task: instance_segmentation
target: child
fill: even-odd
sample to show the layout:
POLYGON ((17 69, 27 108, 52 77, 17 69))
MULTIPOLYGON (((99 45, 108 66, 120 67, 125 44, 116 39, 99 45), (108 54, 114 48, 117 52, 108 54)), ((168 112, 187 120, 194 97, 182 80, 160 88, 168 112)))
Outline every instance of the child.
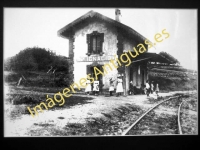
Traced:
POLYGON ((110 87, 109 88, 110 96, 113 96, 112 93, 114 90, 114 81, 116 80, 112 80, 112 77, 110 80, 110 87))
POLYGON ((93 86, 93 90, 95 95, 98 95, 99 89, 99 81, 97 80, 95 80, 93 86))

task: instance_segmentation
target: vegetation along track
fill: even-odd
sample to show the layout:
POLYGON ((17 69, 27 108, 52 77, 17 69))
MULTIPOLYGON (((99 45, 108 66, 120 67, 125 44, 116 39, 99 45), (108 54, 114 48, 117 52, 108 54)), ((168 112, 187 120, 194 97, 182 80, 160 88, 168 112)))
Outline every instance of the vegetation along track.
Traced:
POLYGON ((191 97, 187 98, 186 97, 180 106, 179 109, 180 110, 179 113, 179 123, 181 127, 180 129, 181 129, 179 133, 182 134, 193 135, 198 133, 197 128, 198 130, 197 126, 198 128, 197 121, 198 123, 197 114, 197 95, 191 95, 191 97))
POLYGON ((181 106, 183 103, 182 98, 185 97, 189 97, 189 95, 178 95, 176 96, 170 97, 160 102, 151 108, 142 115, 128 128, 121 134, 124 135, 133 135, 152 134, 182 134, 181 123, 180 118, 181 106), (154 110, 161 104, 167 106, 172 109, 175 107, 179 106, 178 108, 177 115, 170 115, 161 113, 160 115, 156 114, 155 114, 154 110), (173 106, 174 107, 169 107, 169 106, 173 106), (181 101, 181 105, 180 103, 181 101))

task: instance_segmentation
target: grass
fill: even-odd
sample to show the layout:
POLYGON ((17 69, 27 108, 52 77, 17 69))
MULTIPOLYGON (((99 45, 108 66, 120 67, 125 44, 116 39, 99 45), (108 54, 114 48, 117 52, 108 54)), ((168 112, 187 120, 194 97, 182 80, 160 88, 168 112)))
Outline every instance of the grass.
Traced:
MULTIPOLYGON (((10 115, 11 119, 15 119, 19 117, 24 114, 30 114, 30 113, 27 108, 28 105, 30 108, 34 107, 39 104, 43 101, 45 102, 46 98, 45 95, 39 94, 32 94, 28 95, 20 94, 10 94, 8 98, 8 99, 5 100, 9 103, 11 102, 9 101, 14 101, 14 104, 16 105, 12 105, 12 110, 10 110, 10 115)), ((56 105, 50 109, 53 110, 66 109, 70 107, 78 104, 83 105, 91 102, 89 101, 93 99, 92 97, 84 97, 73 95, 71 97, 67 98, 65 98, 65 102, 64 105, 60 106, 58 105, 60 104, 55 102, 56 105)))
POLYGON ((128 135, 142 135, 151 134, 149 135, 156 134, 178 134, 177 127, 177 117, 176 115, 172 115, 164 114, 156 115, 154 111, 152 111, 146 115, 135 127, 128 132, 128 135))
POLYGON ((16 87, 18 86, 13 86, 13 89, 16 90, 32 91, 37 92, 52 93, 62 92, 64 88, 67 88, 65 87, 44 87, 32 86, 28 87, 22 86, 16 87))
POLYGON ((24 76, 26 80, 24 80, 24 77, 20 84, 21 85, 28 87, 38 87, 39 84, 39 87, 68 87, 72 84, 69 84, 72 82, 72 78, 70 74, 62 73, 50 74, 45 73, 47 72, 37 72, 25 71, 17 72, 5 71, 5 82, 6 82, 11 85, 17 85, 19 80, 22 76, 22 75, 24 76))
POLYGON ((178 77, 175 79, 168 77, 169 78, 159 77, 155 77, 150 75, 149 78, 150 81, 154 81, 154 82, 159 84, 159 86, 160 92, 164 92, 168 91, 166 92, 173 91, 178 91, 193 90, 197 90, 197 76, 193 76, 191 77, 189 76, 190 79, 189 80, 178 78, 178 77))

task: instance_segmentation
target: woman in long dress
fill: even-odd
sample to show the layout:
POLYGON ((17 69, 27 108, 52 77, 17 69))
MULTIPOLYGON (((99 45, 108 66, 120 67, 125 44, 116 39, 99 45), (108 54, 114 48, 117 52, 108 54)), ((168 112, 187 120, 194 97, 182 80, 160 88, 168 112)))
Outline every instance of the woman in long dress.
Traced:
POLYGON ((123 76, 118 75, 117 84, 116 91, 117 95, 116 96, 122 95, 121 94, 123 91, 123 87, 122 82, 123 84, 122 77, 123 76))
POLYGON ((85 89, 85 91, 87 94, 88 96, 91 91, 91 83, 89 79, 87 79, 86 84, 87 85, 85 89))

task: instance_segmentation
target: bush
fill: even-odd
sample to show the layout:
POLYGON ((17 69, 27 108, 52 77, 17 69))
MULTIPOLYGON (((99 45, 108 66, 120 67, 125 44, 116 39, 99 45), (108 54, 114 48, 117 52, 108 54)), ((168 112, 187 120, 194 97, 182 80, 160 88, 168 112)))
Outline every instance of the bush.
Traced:
POLYGON ((6 76, 5 77, 5 82, 18 82, 18 81, 21 76, 20 74, 15 73, 11 73, 6 76))
POLYGON ((58 70, 68 72, 68 61, 67 57, 62 56, 58 56, 50 50, 46 50, 45 48, 34 47, 32 48, 27 48, 23 50, 22 50, 16 55, 12 57, 7 59, 4 63, 4 70, 25 71, 43 71, 47 72, 49 67, 51 66, 57 68, 58 70))
POLYGON ((29 95, 24 95, 26 96, 21 95, 17 95, 13 97, 12 101, 13 105, 29 104, 36 104, 40 102, 40 99, 34 97, 29 95))
POLYGON ((159 87, 162 92, 162 90, 165 91, 170 91, 187 90, 197 90, 197 80, 193 79, 189 80, 183 79, 182 78, 170 79, 170 76, 169 78, 159 77, 150 76, 149 80, 159 84, 159 87))

